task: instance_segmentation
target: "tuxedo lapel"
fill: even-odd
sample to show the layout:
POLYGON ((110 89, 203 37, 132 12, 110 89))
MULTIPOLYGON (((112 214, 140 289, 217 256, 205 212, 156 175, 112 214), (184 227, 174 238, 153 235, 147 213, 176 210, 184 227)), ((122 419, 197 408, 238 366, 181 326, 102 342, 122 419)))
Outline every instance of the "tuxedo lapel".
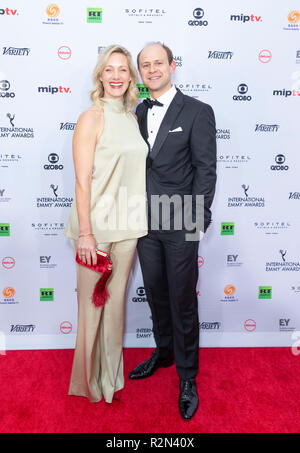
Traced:
POLYGON ((172 126, 181 110, 184 104, 184 98, 182 93, 178 90, 172 101, 162 121, 150 154, 151 158, 154 159, 159 152, 163 144, 166 139, 169 132, 172 128, 172 126))
POLYGON ((138 116, 138 120, 140 131, 145 141, 148 143, 148 138, 147 119, 147 114, 148 110, 147 107, 141 104, 141 107, 140 107, 142 110, 140 114, 138 116))

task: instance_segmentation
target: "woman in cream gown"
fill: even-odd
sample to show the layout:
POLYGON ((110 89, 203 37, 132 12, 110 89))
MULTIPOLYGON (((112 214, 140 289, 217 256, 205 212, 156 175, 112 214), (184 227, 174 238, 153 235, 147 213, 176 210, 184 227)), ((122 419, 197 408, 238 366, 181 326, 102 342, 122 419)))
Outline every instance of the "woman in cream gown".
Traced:
POLYGON ((110 295, 104 306, 96 307, 92 302, 92 296, 99 274, 88 268, 76 263, 77 277, 78 323, 77 335, 69 391, 69 395, 85 396, 92 402, 99 402, 103 396, 106 402, 112 402, 114 393, 124 387, 123 362, 123 343, 125 300, 125 293, 138 238, 147 234, 146 211, 145 163, 148 150, 147 146, 140 134, 135 115, 130 111, 137 103, 136 87, 137 75, 131 56, 127 50, 120 46, 108 46, 100 55, 93 76, 95 87, 91 94, 93 105, 79 116, 73 139, 73 155, 76 179, 75 188, 75 196, 65 234, 70 238, 74 253, 78 252, 80 258, 88 264, 96 264, 96 248, 110 253, 113 261, 112 273, 106 286, 110 295))

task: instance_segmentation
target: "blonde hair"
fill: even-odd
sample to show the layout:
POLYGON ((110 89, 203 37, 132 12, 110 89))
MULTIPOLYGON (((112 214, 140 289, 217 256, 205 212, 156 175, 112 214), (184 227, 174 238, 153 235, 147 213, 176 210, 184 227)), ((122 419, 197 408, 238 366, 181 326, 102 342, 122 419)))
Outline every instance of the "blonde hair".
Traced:
POLYGON ((92 102, 99 106, 103 105, 101 99, 104 95, 104 88, 102 82, 100 81, 100 77, 104 68, 106 65, 112 53, 120 53, 126 56, 131 78, 129 85, 123 97, 124 108, 128 111, 135 107, 138 101, 138 90, 136 86, 138 78, 137 71, 135 67, 133 62, 132 57, 128 50, 121 46, 117 45, 110 45, 101 51, 99 55, 97 63, 93 72, 93 77, 94 89, 91 91, 90 96, 92 102))

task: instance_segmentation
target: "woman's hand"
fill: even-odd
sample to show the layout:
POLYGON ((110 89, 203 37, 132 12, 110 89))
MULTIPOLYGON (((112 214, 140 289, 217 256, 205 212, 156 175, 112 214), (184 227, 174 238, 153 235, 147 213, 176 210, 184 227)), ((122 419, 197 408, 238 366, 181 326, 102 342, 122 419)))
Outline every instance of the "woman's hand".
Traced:
POLYGON ((91 235, 79 237, 77 250, 78 252, 79 257, 81 260, 89 265, 96 265, 97 263, 97 255, 96 253, 97 243, 93 235, 91 233, 91 235))

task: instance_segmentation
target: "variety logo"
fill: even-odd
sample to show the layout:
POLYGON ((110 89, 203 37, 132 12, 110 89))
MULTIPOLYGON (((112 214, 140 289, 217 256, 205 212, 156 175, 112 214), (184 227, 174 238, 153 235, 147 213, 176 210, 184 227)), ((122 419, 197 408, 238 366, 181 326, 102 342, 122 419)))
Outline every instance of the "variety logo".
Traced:
POLYGON ((59 207, 57 208, 66 207, 71 207, 72 202, 74 198, 66 197, 59 197, 57 193, 58 191, 58 186, 55 187, 55 185, 51 183, 50 187, 52 190, 54 196, 52 197, 41 197, 36 199, 36 207, 41 208, 52 208, 59 207))
POLYGON ((139 92, 139 96, 138 97, 142 99, 146 98, 150 98, 150 94, 148 89, 146 85, 144 84, 138 83, 137 86, 139 92))
POLYGON ((77 123, 66 122, 64 123, 60 123, 60 130, 70 130, 74 131, 76 124, 77 123))
POLYGON ((290 11, 287 17, 288 21, 288 23, 286 27, 283 27, 284 30, 290 30, 299 31, 299 25, 298 23, 300 19, 300 13, 296 10, 292 10, 294 11, 290 11))
POLYGON ((8 119, 9 124, 10 122, 10 127, 0 127, 0 138, 10 138, 8 139, 23 138, 27 139, 30 138, 34 138, 34 129, 31 127, 22 127, 20 126, 16 127, 15 124, 15 114, 7 113, 6 116, 8 119))
POLYGON ((290 192, 289 195, 289 199, 296 199, 300 200, 300 192, 290 192))
POLYGON ((11 325, 11 329, 10 332, 24 333, 28 333, 33 332, 36 326, 31 324, 27 325, 21 325, 17 324, 19 325, 11 325))
POLYGON ((234 235, 234 222, 222 222, 221 225, 221 235, 234 235))
POLYGON ((102 8, 87 8, 87 23, 102 23, 102 8))
POLYGON ((58 165, 59 157, 56 153, 50 153, 48 157, 48 162, 49 160, 50 164, 45 164, 43 168, 46 170, 61 170, 65 167, 63 165, 59 164, 58 165))
POLYGON ((246 94, 248 91, 248 87, 245 83, 241 83, 237 88, 239 95, 235 95, 233 96, 233 100, 238 101, 251 101, 252 99, 252 97, 246 94))
POLYGON ((3 98, 14 98, 16 93, 9 91, 10 87, 10 82, 7 80, 1 80, 0 83, 0 97, 3 98))
POLYGON ((132 302, 136 302, 140 303, 143 302, 147 302, 146 292, 145 291, 144 287, 138 287, 136 290, 137 297, 133 297, 132 300, 132 302))
POLYGON ((244 328, 249 332, 254 332, 252 331, 256 330, 256 321, 252 319, 247 319, 244 323, 244 328))
POLYGON ((279 154, 275 157, 275 161, 277 165, 271 165, 270 169, 273 171, 286 171, 290 168, 289 167, 288 165, 284 165, 285 161, 285 157, 283 154, 279 154))
POLYGON ((256 124, 255 131, 256 132, 277 132, 280 126, 277 124, 267 125, 269 124, 256 124))
POLYGON ((67 321, 63 321, 60 325, 60 332, 64 334, 70 334, 72 331, 72 326, 71 322, 67 321))
POLYGON ((58 57, 63 60, 69 60, 72 54, 70 47, 66 46, 61 46, 60 48, 59 46, 57 53, 58 53, 58 57))
POLYGON ((54 301, 54 289, 52 288, 40 288, 40 301, 54 301))
POLYGON ((232 51, 218 51, 214 50, 216 51, 208 51, 208 59, 223 59, 229 60, 227 59, 232 59, 233 53, 232 51))
POLYGON ((10 236, 10 224, 8 223, 0 223, 0 237, 2 237, 6 236, 6 237, 10 236))
POLYGON ((53 95, 58 93, 61 94, 67 94, 71 93, 71 91, 69 87, 57 86, 59 87, 52 87, 50 84, 49 86, 39 87, 38 88, 38 92, 41 93, 49 93, 53 95))
POLYGON ((6 257, 2 259, 2 266, 6 269, 12 269, 15 265, 15 259, 11 257, 6 257))
POLYGON ((14 10, 7 8, 3 9, 0 9, 0 15, 4 15, 13 16, 19 15, 18 11, 17 10, 17 9, 14 10))
POLYGON ((28 56, 30 51, 30 48, 23 48, 7 47, 3 47, 3 55, 18 56, 28 56))
POLYGON ((265 201, 264 197, 249 197, 248 193, 249 187, 244 184, 241 187, 243 188, 245 197, 228 197, 227 207, 264 207, 265 205, 265 201))
POLYGON ((272 54, 270 50, 264 49, 259 52, 258 58, 261 63, 268 63, 270 62, 272 58, 272 54))
POLYGON ((221 325, 221 322, 203 322, 199 323, 200 330, 219 330, 221 325))
POLYGON ((193 20, 189 20, 188 23, 189 26, 206 26, 208 25, 208 21, 206 20, 202 20, 204 16, 204 10, 201 8, 196 8, 195 10, 194 8, 193 15, 194 19, 193 20))
POLYGON ((272 287, 270 286, 259 286, 258 298, 261 299, 272 299, 272 287))
POLYGON ((300 271, 300 262, 298 261, 287 261, 286 258, 287 251, 282 249, 279 252, 281 257, 281 261, 278 261, 266 262, 265 269, 268 272, 280 272, 278 271, 289 272, 300 271))
POLYGON ((47 16, 48 16, 46 21, 43 21, 43 24, 54 25, 61 25, 64 23, 59 20, 60 8, 55 4, 49 4, 46 8, 46 12, 47 16))
POLYGON ((244 23, 247 22, 253 22, 257 23, 258 22, 262 22, 262 20, 261 16, 257 16, 253 14, 249 15, 246 15, 242 14, 240 15, 231 15, 230 18, 231 21, 240 22, 244 23))

